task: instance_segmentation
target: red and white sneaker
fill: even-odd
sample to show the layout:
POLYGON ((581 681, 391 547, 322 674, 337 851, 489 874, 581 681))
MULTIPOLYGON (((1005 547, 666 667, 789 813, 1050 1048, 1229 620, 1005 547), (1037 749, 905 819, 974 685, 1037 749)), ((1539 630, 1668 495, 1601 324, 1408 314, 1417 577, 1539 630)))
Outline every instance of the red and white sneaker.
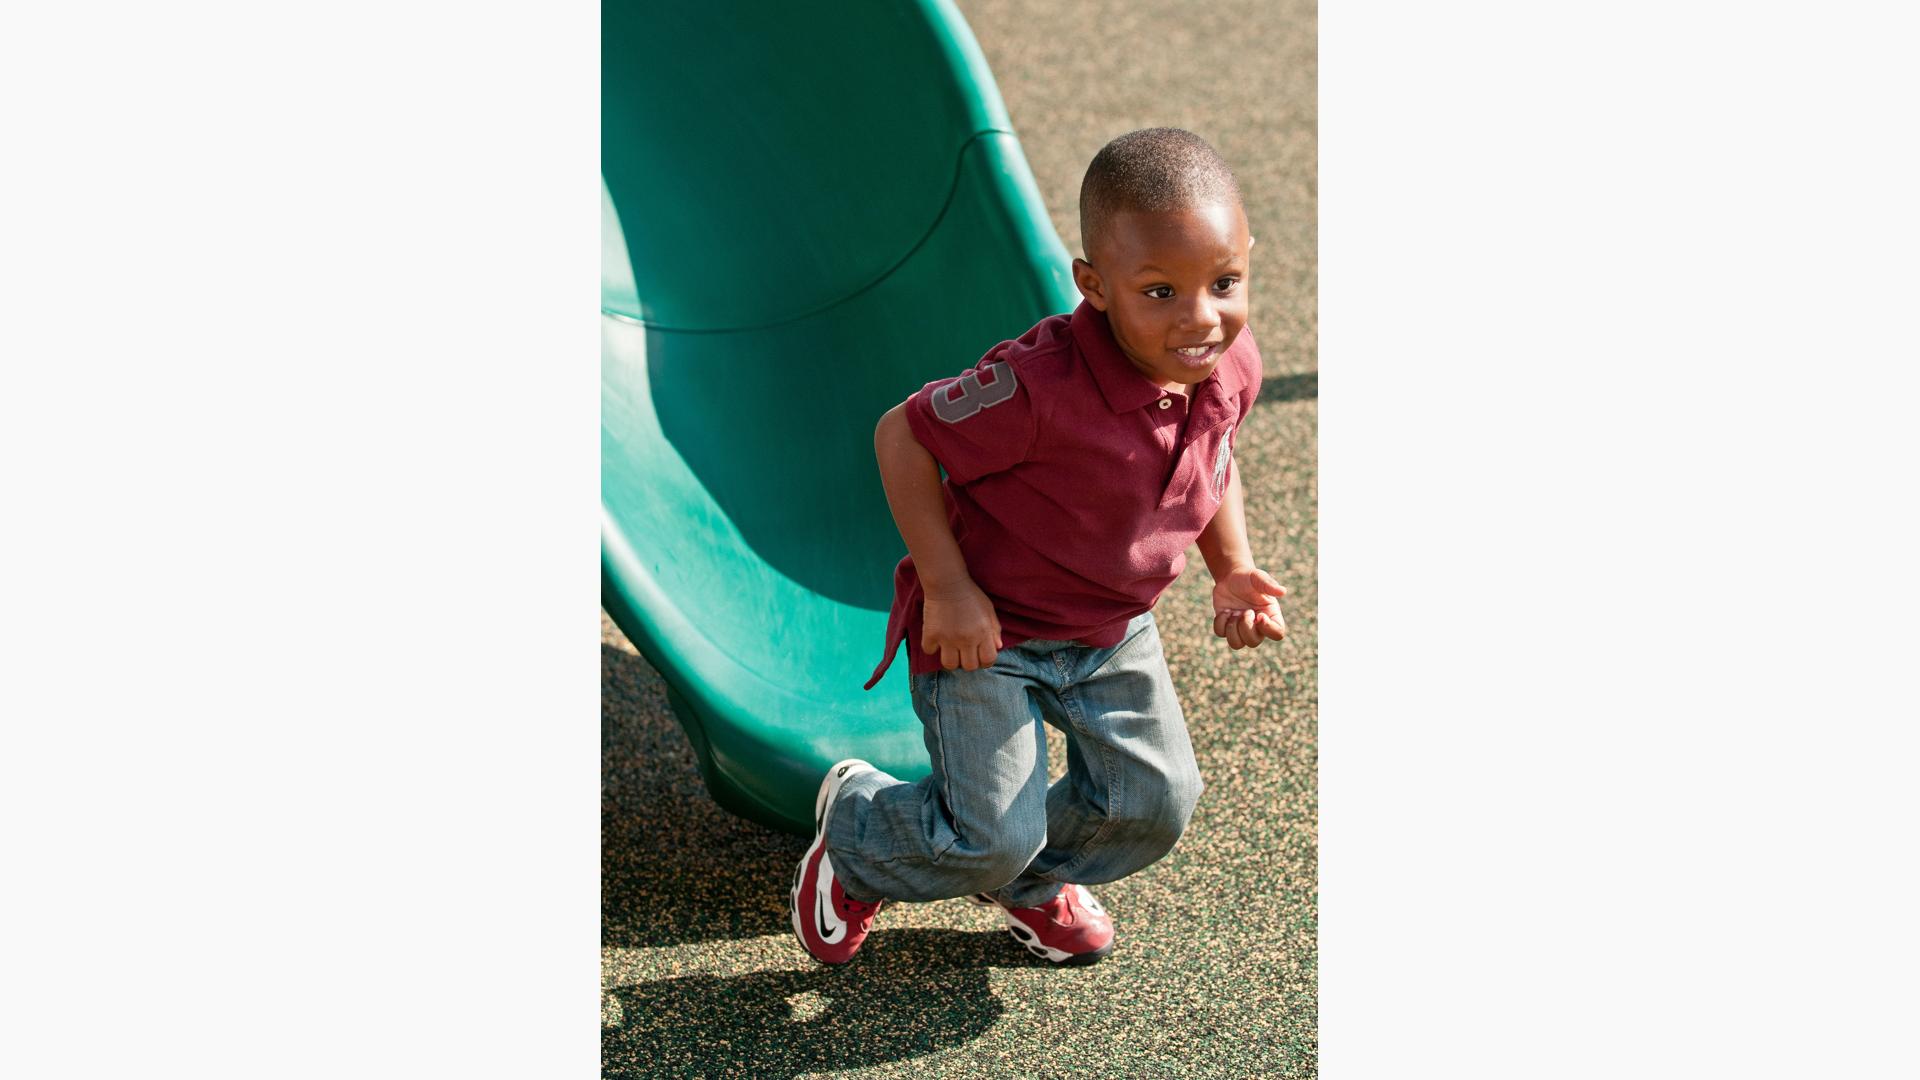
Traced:
POLYGON ((819 962, 839 965, 851 959, 868 935, 874 916, 885 902, 865 903, 847 898, 826 851, 827 826, 834 801, 848 778, 875 769, 870 763, 859 759, 845 759, 829 769, 816 798, 814 840, 801 860, 789 902, 794 930, 805 950, 819 962))
POLYGON ((973 905, 1001 907, 1011 934, 1032 953, 1056 964, 1085 965, 1095 963, 1113 950, 1114 934, 1112 921, 1100 904, 1083 885, 1066 883, 1052 901, 1038 907, 1016 908, 1006 906, 988 894, 974 894, 966 897, 973 905))

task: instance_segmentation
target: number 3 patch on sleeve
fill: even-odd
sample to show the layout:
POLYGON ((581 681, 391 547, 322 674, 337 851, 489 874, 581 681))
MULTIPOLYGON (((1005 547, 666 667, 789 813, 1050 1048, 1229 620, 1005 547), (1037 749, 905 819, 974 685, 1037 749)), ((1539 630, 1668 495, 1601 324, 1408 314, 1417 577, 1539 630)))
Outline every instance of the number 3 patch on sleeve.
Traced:
POLYGON ((969 371, 949 385, 932 393, 930 403, 935 414, 946 423, 953 424, 973 416, 981 411, 1010 399, 1017 389, 1017 382, 1010 364, 1003 361, 987 364, 976 371, 969 371), (980 376, 983 372, 991 375, 991 381, 983 383, 980 376))

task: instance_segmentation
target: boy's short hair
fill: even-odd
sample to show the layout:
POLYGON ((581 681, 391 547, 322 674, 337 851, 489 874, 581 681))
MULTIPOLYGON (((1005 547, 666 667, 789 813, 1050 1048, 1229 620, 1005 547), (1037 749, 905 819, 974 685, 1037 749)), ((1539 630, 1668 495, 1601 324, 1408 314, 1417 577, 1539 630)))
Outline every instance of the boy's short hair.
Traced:
POLYGON ((1083 252, 1091 259, 1094 241, 1101 236, 1112 217, 1121 212, 1159 212, 1218 203, 1238 205, 1241 195, 1232 171, 1216 151, 1197 135, 1179 128, 1158 127, 1133 131, 1112 140, 1098 152, 1086 171, 1080 193, 1080 215, 1083 252))

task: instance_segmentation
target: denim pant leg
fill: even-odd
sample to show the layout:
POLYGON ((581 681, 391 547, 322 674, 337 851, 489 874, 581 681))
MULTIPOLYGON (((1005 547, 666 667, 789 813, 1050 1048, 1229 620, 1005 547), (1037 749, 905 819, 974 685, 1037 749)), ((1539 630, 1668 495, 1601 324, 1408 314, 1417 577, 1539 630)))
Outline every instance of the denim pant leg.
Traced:
POLYGON ((1019 646, 1001 651, 992 668, 976 671, 952 670, 911 677, 912 693, 932 765, 932 775, 911 785, 881 772, 860 775, 843 787, 830 817, 826 851, 847 895, 857 900, 930 901, 995 890, 1014 879, 1042 849, 1047 831, 1047 764, 1039 695, 1052 693, 1052 660, 1019 646))
POLYGON ((1059 711, 1068 741, 1068 772, 1047 791, 1047 844, 1019 876, 994 894, 1012 907, 1037 906, 1052 898, 1065 883, 1094 884, 1116 880, 1143 869, 1168 853, 1185 829, 1203 787, 1179 703, 1167 671, 1151 611, 1130 622, 1124 641, 1110 649, 1072 647, 1048 654, 1057 673, 1059 711))

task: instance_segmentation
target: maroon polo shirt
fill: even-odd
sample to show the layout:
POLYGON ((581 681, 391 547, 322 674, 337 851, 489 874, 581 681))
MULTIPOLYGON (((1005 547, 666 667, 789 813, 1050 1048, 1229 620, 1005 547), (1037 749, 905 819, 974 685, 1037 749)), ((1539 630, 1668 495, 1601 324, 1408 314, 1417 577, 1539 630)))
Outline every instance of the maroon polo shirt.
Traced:
MULTIPOLYGON (((1184 395, 1164 391, 1132 367, 1113 338, 1106 315, 1083 301, 1073 314, 1045 318, 1017 340, 997 344, 970 371, 927 384, 908 399, 905 412, 913 435, 944 468, 947 515, 971 577, 995 605, 1005 647, 1030 639, 1070 640, 1098 648, 1117 645, 1129 620, 1149 609, 1185 566, 1185 551, 1212 520, 1230 478, 1233 436, 1257 395, 1263 366, 1251 333, 1244 328, 1207 377, 1184 395)), ((910 555, 898 564, 884 656, 865 688, 877 684, 904 639, 914 675, 941 670, 940 658, 920 649, 924 597, 910 555)))

